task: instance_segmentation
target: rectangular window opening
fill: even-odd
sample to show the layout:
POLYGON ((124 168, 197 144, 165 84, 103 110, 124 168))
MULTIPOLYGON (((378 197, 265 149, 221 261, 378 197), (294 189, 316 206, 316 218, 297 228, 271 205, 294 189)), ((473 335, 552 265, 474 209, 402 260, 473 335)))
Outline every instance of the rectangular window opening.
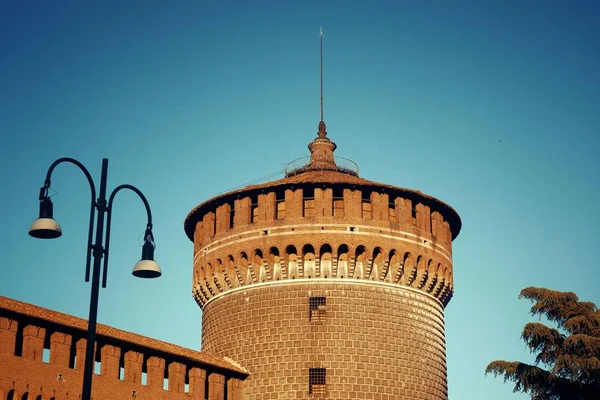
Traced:
POLYGON ((303 217, 311 217, 315 216, 314 203, 314 199, 306 199, 302 202, 304 202, 303 209, 303 217))
POLYGON ((372 206, 370 202, 364 202, 363 200, 362 205, 362 218, 365 219, 372 219, 372 206))
POLYGON ((147 372, 142 372, 141 377, 141 384, 145 386, 146 384, 147 386, 147 372))
POLYGON ((251 223, 254 223, 258 221, 258 197, 256 196, 252 196, 250 197, 251 201, 251 211, 250 213, 251 223))
POLYGON ((344 208, 343 189, 341 188, 334 188, 333 191, 332 201, 333 215, 335 217, 344 217, 344 208))
POLYGON ((49 363, 50 361, 50 349, 46 348, 44 348, 42 354, 42 362, 45 363, 49 363))
POLYGON ((315 207, 314 192, 314 188, 310 187, 305 187, 307 188, 303 188, 303 217, 311 217, 315 216, 315 207))
POLYGON ((336 217, 344 217, 344 201, 342 200, 334 200, 333 211, 333 216, 336 217))
POLYGON ((285 192, 281 191, 276 193, 276 218, 274 219, 281 219, 285 218, 286 205, 285 200, 285 192))
POLYGON ((390 222, 391 222, 395 221, 397 214, 396 215, 396 210, 395 203, 393 202, 389 202, 389 204, 388 211, 389 209, 388 215, 390 222))
POLYGON ((99 361, 95 361, 94 364, 94 374, 99 375, 101 374, 101 363, 99 361))
POLYGON ((229 216, 229 229, 232 229, 234 226, 234 224, 235 210, 233 205, 232 204, 230 209, 229 216))
POLYGON ((362 218, 365 219, 372 219, 372 212, 371 193, 363 189, 362 194, 361 208, 362 214, 362 218))
POLYGON ((169 382, 168 378, 164 378, 163 381, 163 390, 167 391, 169 387, 169 382))
POLYGON ((286 205, 285 201, 279 201, 281 202, 277 202, 276 215, 276 219, 284 219, 286 214, 286 205))
POLYGON ((309 368, 309 386, 308 391, 309 395, 326 395, 326 368, 309 368))
POLYGON ((18 357, 22 357, 23 345, 23 332, 24 324, 20 323, 18 323, 15 341, 14 355, 18 357))
POLYGON ((125 376, 125 372, 124 367, 120 367, 119 370, 119 380, 123 381, 125 376))
POLYGON ((321 323, 325 321, 326 313, 326 297, 309 297, 309 321, 315 323, 321 323))
POLYGON ((208 399, 209 397, 209 377, 210 373, 207 372, 205 375, 205 388, 204 399, 208 399))

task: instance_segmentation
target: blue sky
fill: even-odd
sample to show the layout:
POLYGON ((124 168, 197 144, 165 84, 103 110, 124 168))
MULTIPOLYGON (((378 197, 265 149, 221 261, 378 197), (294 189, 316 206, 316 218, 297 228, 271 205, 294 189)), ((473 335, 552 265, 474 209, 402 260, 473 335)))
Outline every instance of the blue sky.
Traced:
POLYGON ((3 0, 0 4, 0 161, 2 208, 0 294, 86 318, 90 286, 83 281, 89 200, 90 196, 84 176, 72 166, 62 164, 53 174, 55 216, 65 232, 57 241, 35 241, 26 232, 38 209, 37 194, 51 162, 66 155, 82 161, 98 181, 102 157, 109 158, 109 189, 125 182, 139 187, 150 201, 155 221, 156 255, 165 275, 156 281, 133 279, 129 270, 139 258, 146 216, 142 203, 131 193, 118 194, 114 206, 108 288, 100 292, 99 322, 196 349, 200 347, 201 312, 191 297, 192 246, 183 232, 183 219, 194 206, 218 193, 281 170, 284 163, 309 154, 306 145, 315 137, 319 115, 319 25, 325 30, 325 119, 330 137, 338 144, 337 155, 355 160, 364 178, 423 191, 451 204, 463 218, 463 231, 454 243, 455 294, 446 311, 449 395, 463 400, 527 398, 511 394, 512 386, 483 374, 487 363, 496 359, 532 361, 519 337, 530 305, 517 297, 521 288, 534 285, 575 292, 583 299, 600 304, 597 250, 600 241, 599 190, 600 112, 600 3, 592 1, 343 2, 327 1, 280 2, 120 1, 92 2, 69 1, 41 2, 3 0))

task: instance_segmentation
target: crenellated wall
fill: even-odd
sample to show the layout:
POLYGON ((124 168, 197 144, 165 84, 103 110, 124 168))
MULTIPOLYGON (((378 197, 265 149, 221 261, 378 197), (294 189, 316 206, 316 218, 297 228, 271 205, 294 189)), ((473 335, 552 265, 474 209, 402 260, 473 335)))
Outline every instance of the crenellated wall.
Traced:
POLYGON ((452 233, 449 220, 457 215, 450 213, 442 203, 424 195, 406 193, 384 187, 333 184, 320 184, 287 185, 238 192, 235 196, 224 196, 206 204, 195 214, 193 295, 200 306, 219 293, 238 287, 269 281, 308 278, 362 279, 386 282, 414 288, 433 295, 446 305, 453 294, 452 263, 452 240, 458 232, 452 233))
MULTIPOLYGON (((247 371, 232 361, 98 324, 92 397, 96 399, 155 399, 242 400, 242 382, 248 375, 247 371)), ((87 322, 81 319, 0 296, 0 400, 21 400, 76 399, 80 397, 85 356, 87 322)))
POLYGON ((233 198, 219 199, 203 209, 202 215, 194 218, 198 220, 195 227, 193 239, 196 251, 223 236, 262 226, 269 227, 294 223, 313 223, 342 220, 346 223, 365 224, 376 227, 385 227, 414 234, 436 242, 451 252, 451 241, 456 235, 451 232, 450 225, 444 218, 441 210, 432 210, 431 205, 413 198, 404 198, 397 194, 386 192, 378 188, 355 188, 308 186, 295 188, 270 188, 255 192, 239 193, 233 198))

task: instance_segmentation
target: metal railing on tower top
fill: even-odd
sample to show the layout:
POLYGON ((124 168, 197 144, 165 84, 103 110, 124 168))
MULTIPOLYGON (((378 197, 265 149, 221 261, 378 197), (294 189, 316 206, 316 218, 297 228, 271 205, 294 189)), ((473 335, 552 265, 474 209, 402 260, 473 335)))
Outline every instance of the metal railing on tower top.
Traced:
MULTIPOLYGON (((286 177, 291 176, 310 170, 316 170, 321 169, 318 164, 314 165, 310 165, 311 157, 306 155, 305 157, 298 158, 285 165, 284 171, 286 177)), ((359 168, 355 162, 349 159, 335 156, 334 161, 336 165, 336 171, 352 175, 358 176, 359 168)), ((322 170, 331 170, 331 167, 323 167, 322 170)))

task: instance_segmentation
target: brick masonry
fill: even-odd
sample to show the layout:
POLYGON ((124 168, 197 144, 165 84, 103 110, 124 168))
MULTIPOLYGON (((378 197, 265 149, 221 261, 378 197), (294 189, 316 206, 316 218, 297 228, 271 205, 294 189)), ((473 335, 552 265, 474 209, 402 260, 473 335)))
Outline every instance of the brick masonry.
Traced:
POLYGON ((246 400, 305 399, 319 395, 308 396, 310 368, 326 368, 326 394, 320 397, 331 399, 415 399, 434 400, 447 399, 443 308, 438 300, 415 290, 377 282, 321 280, 286 281, 240 288, 215 297, 204 306, 203 327, 203 350, 216 355, 234 358, 250 370, 251 378, 246 382, 244 395, 246 400), (309 297, 326 297, 323 318, 309 320, 309 297))
MULTIPOLYGON (((92 396, 94 400, 130 399, 135 400, 242 400, 242 382, 248 375, 247 371, 228 360, 103 325, 97 325, 96 372, 93 377, 92 396)), ((78 318, 0 296, 0 400, 63 400, 80 398, 84 366, 87 322, 78 318)))

